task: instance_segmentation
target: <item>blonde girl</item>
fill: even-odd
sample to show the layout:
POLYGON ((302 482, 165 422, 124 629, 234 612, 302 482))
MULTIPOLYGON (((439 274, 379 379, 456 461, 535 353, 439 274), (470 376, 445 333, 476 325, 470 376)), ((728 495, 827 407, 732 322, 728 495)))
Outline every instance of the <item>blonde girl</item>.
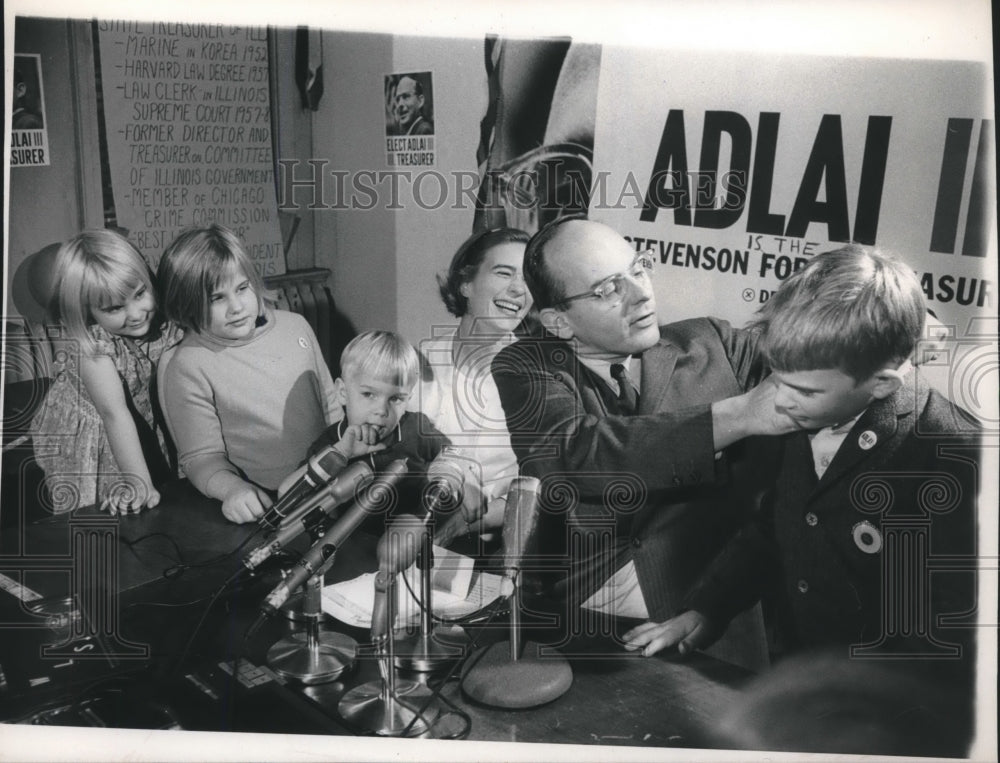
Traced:
POLYGON ((156 364, 165 349, 180 340, 180 332, 159 314, 152 272, 140 253, 125 237, 111 230, 87 230, 62 245, 54 263, 55 278, 50 311, 62 326, 69 342, 57 344, 52 385, 31 426, 36 460, 43 470, 56 513, 96 503, 113 513, 156 506, 161 498, 156 486, 171 476, 165 431, 154 409, 155 395, 150 390, 156 364))
POLYGON ((184 230, 166 250, 158 269, 166 313, 187 331, 184 341, 164 357, 159 372, 160 395, 168 425, 176 441, 180 466, 197 490, 221 501, 224 516, 235 523, 253 521, 272 503, 272 495, 284 477, 299 465, 311 443, 342 414, 336 403, 332 379, 310 326, 300 315, 272 308, 263 301, 264 286, 238 237, 228 228, 216 224, 184 230))

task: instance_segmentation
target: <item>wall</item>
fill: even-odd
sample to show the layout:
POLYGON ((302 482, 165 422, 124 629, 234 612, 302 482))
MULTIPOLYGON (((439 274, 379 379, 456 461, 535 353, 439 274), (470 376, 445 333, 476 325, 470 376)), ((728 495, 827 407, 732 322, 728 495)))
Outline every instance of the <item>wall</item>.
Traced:
MULTIPOLYGON (((330 171, 333 167, 354 177, 359 173, 384 169, 382 131, 382 77, 392 66, 392 38, 387 35, 354 34, 327 32, 323 36, 324 95, 313 117, 313 146, 310 158, 324 163, 315 201, 319 207, 313 213, 315 228, 315 264, 334 271, 332 290, 338 308, 358 329, 379 328, 395 329, 397 321, 396 303, 395 230, 392 212, 377 206, 367 210, 333 209, 346 201, 337 198, 330 171)), ((308 166, 300 166, 296 179, 308 178, 313 169, 308 166)), ((300 204, 309 198, 310 189, 297 189, 300 204)))
MULTIPOLYGON (((483 38, 438 39, 341 32, 323 32, 324 93, 316 113, 303 109, 294 76, 295 29, 279 28, 272 34, 273 80, 278 159, 298 161, 293 173, 297 182, 312 177, 311 159, 327 163, 316 188, 296 188, 292 199, 298 207, 286 213, 283 227, 299 216, 298 230, 287 258, 288 269, 327 267, 333 272, 332 289, 337 306, 358 331, 376 327, 397 330, 416 344, 438 325, 455 323, 439 299, 434 274, 445 271, 453 253, 471 231, 473 210, 468 197, 460 197, 455 172, 475 173, 478 124, 485 109, 486 87, 482 56, 483 38), (433 72, 437 163, 399 178, 399 195, 393 200, 388 179, 360 181, 377 187, 373 209, 343 208, 330 170, 349 173, 387 173, 382 93, 384 75, 404 71, 433 72), (412 182, 422 171, 426 176, 418 189, 427 204, 416 203, 412 182)), ((13 274, 24 257, 48 244, 64 240, 84 227, 103 226, 99 165, 80 167, 79 157, 98 157, 92 47, 89 22, 48 19, 19 20, 17 31, 18 52, 41 53, 53 161, 50 167, 11 168, 9 273, 13 274)), ((371 205, 371 194, 357 193, 355 207, 371 205)), ((18 313, 9 299, 8 314, 18 313)))
MULTIPOLYGON (((93 42, 90 21, 57 19, 19 18, 15 29, 16 52, 41 54, 51 166, 11 168, 9 203, 10 214, 8 271, 12 277, 25 257, 47 245, 63 241, 85 227, 102 227, 104 223, 100 172, 93 42)), ((312 112, 304 111, 294 79, 294 29, 273 29, 271 53, 276 63, 272 72, 278 157, 308 157, 312 155, 312 112)), ((289 270, 314 267, 313 214, 299 212, 299 226, 286 260, 289 270)), ((15 301, 23 290, 8 294, 7 315, 19 315, 15 301)), ((291 212, 282 223, 287 226, 295 215, 291 212)))
MULTIPOLYGON (((475 173, 478 124, 485 108, 486 91, 482 60, 482 39, 438 39, 327 32, 324 36, 325 95, 313 119, 313 159, 329 162, 322 186, 325 208, 314 210, 316 263, 334 271, 333 293, 338 307, 359 331, 374 328, 397 330, 415 344, 429 335, 433 325, 454 324, 438 297, 434 274, 446 270, 452 254, 471 231, 473 210, 470 203, 456 204, 453 172, 475 173), (432 71, 433 77, 437 161, 433 167, 412 170, 396 178, 398 193, 394 194, 386 157, 383 97, 384 75, 407 71, 432 71), (339 198, 330 170, 346 173, 347 198, 339 198), (414 198, 413 182, 421 171, 427 173, 417 192, 428 203, 422 208, 414 198), (352 182, 375 189, 351 192, 352 182), (442 187, 446 196, 439 206, 442 187)), ((298 203, 308 204, 310 189, 298 189, 298 203)), ((297 179, 309 177, 308 167, 301 167, 297 179)))
MULTIPOLYGON (((272 102, 275 110, 272 121, 274 128, 275 154, 279 159, 285 158, 308 157, 312 155, 312 112, 302 107, 302 100, 295 81, 294 61, 295 57, 295 30, 288 28, 271 29, 272 102)), ((287 226, 291 225, 293 217, 298 217, 298 228, 285 258, 288 270, 314 267, 314 216, 305 209, 281 213, 283 238, 287 226)))
MULTIPOLYGON (((99 154, 96 124, 92 50, 89 46, 90 22, 32 18, 18 18, 15 29, 17 53, 37 54, 41 56, 45 111, 50 157, 50 166, 10 167, 9 208, 9 257, 7 262, 8 284, 25 257, 52 243, 61 242, 84 227, 103 227, 99 165, 92 163, 99 154)), ((9 316, 19 314, 9 289, 4 313, 9 316)))
POLYGON ((455 324, 457 320, 447 313, 439 296, 435 274, 446 272, 453 254, 471 232, 474 209, 469 195, 462 196, 456 173, 466 173, 467 177, 477 172, 476 153, 479 136, 479 123, 486 109, 487 85, 483 62, 483 39, 447 39, 395 37, 393 72, 433 72, 436 164, 418 180, 423 169, 412 170, 413 183, 401 183, 400 203, 403 208, 396 213, 398 330, 414 344, 431 337, 434 326, 455 324))

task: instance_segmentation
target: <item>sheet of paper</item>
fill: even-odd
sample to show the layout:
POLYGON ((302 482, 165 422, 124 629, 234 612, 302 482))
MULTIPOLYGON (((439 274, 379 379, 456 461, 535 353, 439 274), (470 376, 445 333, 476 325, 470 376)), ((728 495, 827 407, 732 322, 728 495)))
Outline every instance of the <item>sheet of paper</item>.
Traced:
MULTIPOLYGON (((435 564, 432 570, 432 586, 433 614, 445 618, 455 618, 472 613, 496 599, 501 593, 502 576, 473 570, 474 560, 435 546, 435 564)), ((325 612, 349 625, 365 628, 370 627, 374 600, 374 585, 375 573, 367 573, 350 580, 325 586, 321 603, 325 612)), ((413 566, 397 577, 397 628, 413 626, 419 623, 420 608, 416 598, 419 594, 419 571, 413 566), (409 589, 404 581, 405 574, 409 589)))

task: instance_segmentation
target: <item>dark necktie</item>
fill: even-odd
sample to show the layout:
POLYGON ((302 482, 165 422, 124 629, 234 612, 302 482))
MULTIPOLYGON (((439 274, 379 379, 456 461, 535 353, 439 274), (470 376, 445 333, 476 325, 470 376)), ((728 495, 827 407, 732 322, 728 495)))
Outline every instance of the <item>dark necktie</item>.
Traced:
POLYGON ((633 414, 636 412, 638 403, 638 393, 624 365, 617 363, 611 365, 610 371, 612 378, 619 384, 619 394, 618 399, 624 413, 629 414, 633 414))

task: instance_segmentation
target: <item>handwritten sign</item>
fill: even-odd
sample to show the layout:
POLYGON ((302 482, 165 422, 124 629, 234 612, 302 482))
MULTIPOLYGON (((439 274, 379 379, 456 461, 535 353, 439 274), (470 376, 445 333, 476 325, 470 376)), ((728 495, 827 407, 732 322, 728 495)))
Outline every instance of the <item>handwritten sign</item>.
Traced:
POLYGON ((130 239, 151 258, 157 259, 176 235, 187 226, 217 222, 233 229, 242 238, 261 275, 275 275, 285 270, 274 183, 266 32, 263 28, 187 23, 100 21, 99 26, 106 129, 113 189, 119 224, 130 231, 130 239))

